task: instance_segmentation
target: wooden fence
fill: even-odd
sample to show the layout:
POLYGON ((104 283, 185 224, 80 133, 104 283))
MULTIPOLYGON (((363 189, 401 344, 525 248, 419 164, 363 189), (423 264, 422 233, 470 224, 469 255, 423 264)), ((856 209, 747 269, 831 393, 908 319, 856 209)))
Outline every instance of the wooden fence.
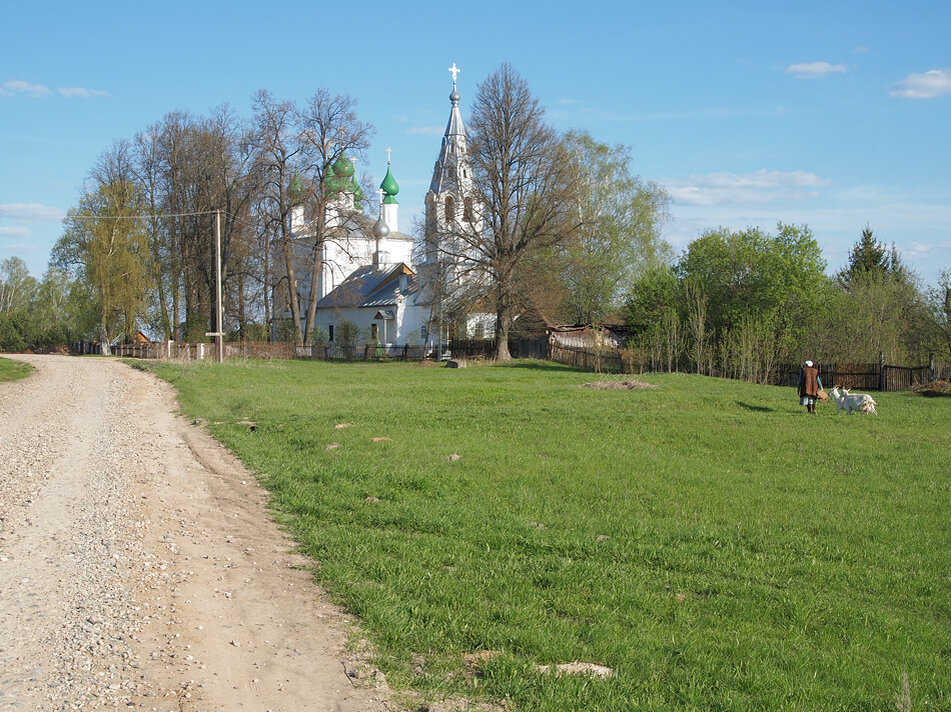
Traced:
MULTIPOLYGON (((879 391, 902 391, 938 379, 951 381, 951 366, 935 366, 933 355, 926 366, 902 366, 885 364, 883 359, 878 363, 840 363, 816 364, 824 385, 828 390, 837 384, 849 389, 879 391)), ((600 350, 562 346, 551 348, 551 360, 598 372, 615 373, 642 373, 668 370, 659 364, 631 359, 627 352, 612 349, 600 350)), ((802 364, 779 364, 772 371, 766 382, 770 385, 797 387, 802 364)), ((705 375, 731 378, 733 373, 727 372, 720 373, 715 369, 709 372, 704 371, 705 375)))
MULTIPOLYGON (((529 339, 510 338, 508 342, 509 351, 513 358, 549 360, 550 356, 549 340, 546 336, 529 339)), ((453 358, 491 358, 495 351, 495 341, 491 339, 455 339, 450 342, 449 350, 453 358)))
MULTIPOLYGON (((418 360, 434 356, 431 346, 366 344, 343 345, 339 343, 309 346, 298 346, 289 342, 260 342, 243 341, 224 343, 224 358, 242 358, 315 359, 324 360, 418 360)), ((933 355, 928 365, 902 366, 885 364, 883 356, 878 363, 817 363, 822 381, 827 389, 837 385, 864 391, 901 391, 938 379, 951 380, 951 366, 935 366, 933 355)), ((554 361, 596 372, 611 373, 646 373, 666 370, 662 364, 634 359, 630 352, 611 348, 594 349, 552 345, 546 337, 531 339, 513 339, 509 341, 509 351, 514 358, 531 358, 554 361)), ((205 343, 164 342, 115 346, 111 351, 117 356, 148 359, 211 360, 215 358, 215 344, 205 343)), ((454 340, 444 348, 454 358, 469 358, 490 357, 494 350, 494 340, 454 340)), ((796 387, 802 364, 777 364, 766 381, 771 385, 796 387)), ((98 344, 84 343, 71 345, 73 353, 100 353, 98 344)), ((730 378, 735 376, 731 371, 704 370, 706 375, 730 378)))
MULTIPOLYGON (((358 344, 351 345, 335 344, 300 346, 290 342, 262 342, 240 341, 225 343, 223 357, 228 359, 243 358, 306 359, 310 358, 324 360, 367 360, 378 359, 419 360, 425 357, 423 346, 404 345, 358 344)), ((120 345, 113 348, 112 353, 117 356, 133 358, 188 360, 213 360, 216 356, 216 345, 211 343, 163 342, 161 343, 120 345)), ((72 345, 72 353, 102 353, 97 345, 87 344, 72 345)))

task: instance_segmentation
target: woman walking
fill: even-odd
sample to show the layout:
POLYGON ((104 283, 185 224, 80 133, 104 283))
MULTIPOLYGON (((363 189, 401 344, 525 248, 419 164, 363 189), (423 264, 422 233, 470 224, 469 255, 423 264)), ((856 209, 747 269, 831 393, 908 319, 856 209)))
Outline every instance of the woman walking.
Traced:
POLYGON ((817 368, 815 368, 812 361, 807 360, 800 372, 798 387, 798 391, 800 398, 800 404, 805 406, 810 414, 816 414, 816 400, 822 385, 817 368))

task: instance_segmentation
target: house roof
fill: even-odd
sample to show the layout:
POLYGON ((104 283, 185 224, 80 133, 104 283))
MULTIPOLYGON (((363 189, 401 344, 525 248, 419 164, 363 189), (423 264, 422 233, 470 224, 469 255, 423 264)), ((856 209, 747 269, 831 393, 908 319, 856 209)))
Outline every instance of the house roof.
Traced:
POLYGON ((318 301, 317 308, 368 307, 372 308, 389 307, 397 304, 397 298, 401 296, 405 298, 417 292, 420 288, 417 276, 404 262, 385 267, 367 266, 358 269, 354 272, 335 289, 318 301), (401 275, 406 275, 405 287, 401 288, 401 275))

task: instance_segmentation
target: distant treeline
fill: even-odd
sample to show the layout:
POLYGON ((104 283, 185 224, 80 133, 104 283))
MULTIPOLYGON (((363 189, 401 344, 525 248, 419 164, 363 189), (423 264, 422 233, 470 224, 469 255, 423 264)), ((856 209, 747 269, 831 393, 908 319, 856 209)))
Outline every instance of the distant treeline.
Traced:
POLYGON ((951 279, 946 271, 934 288, 925 287, 902 263, 899 253, 876 240, 868 226, 851 250, 848 264, 833 276, 826 276, 826 263, 809 228, 779 224, 774 236, 755 228, 737 232, 726 229, 709 231, 693 242, 674 264, 650 270, 633 284, 623 315, 635 335, 629 346, 645 360, 664 365, 664 370, 690 370, 700 373, 734 371, 737 377, 755 381, 764 379, 779 363, 809 359, 819 362, 848 361, 877 362, 881 351, 887 363, 928 363, 928 353, 935 353, 941 362, 951 362, 951 279))

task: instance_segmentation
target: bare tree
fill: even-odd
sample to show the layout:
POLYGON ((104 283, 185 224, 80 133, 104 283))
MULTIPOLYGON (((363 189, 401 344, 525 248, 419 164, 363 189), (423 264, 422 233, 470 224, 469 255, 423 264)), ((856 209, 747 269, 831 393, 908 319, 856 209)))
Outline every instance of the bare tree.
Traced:
POLYGON ((351 187, 360 198, 361 190, 355 182, 335 174, 342 162, 351 175, 354 169, 347 156, 358 156, 368 147, 373 128, 358 119, 355 109, 356 102, 347 95, 331 95, 326 89, 319 89, 301 110, 291 101, 279 101, 266 91, 261 91, 254 97, 255 129, 258 168, 262 179, 259 200, 259 217, 265 229, 279 249, 283 263, 288 304, 298 344, 309 343, 314 328, 325 244, 334 240, 345 248, 348 236, 356 226, 356 216, 359 212, 359 200, 347 210, 336 210, 329 220, 331 209, 341 203, 340 195, 351 187), (302 316, 299 291, 309 278, 310 286, 306 309, 302 316), (293 225, 295 213, 302 224, 293 225))
POLYGON ((312 158, 310 167, 311 205, 313 218, 311 231, 312 247, 310 256, 311 284, 303 336, 305 343, 310 341, 315 322, 319 280, 323 266, 323 252, 325 243, 332 240, 345 245, 351 232, 356 226, 353 213, 342 213, 334 224, 328 224, 328 208, 338 197, 339 191, 327 183, 334 165, 347 156, 354 157, 361 154, 368 148, 374 129, 371 124, 360 121, 356 113, 356 101, 347 95, 331 95, 326 89, 319 89, 311 98, 299 117, 303 137, 312 158))
POLYGON ((307 172, 311 163, 297 123, 298 109, 293 102, 276 100, 267 90, 261 90, 253 98, 256 147, 258 151, 257 166, 260 178, 260 190, 258 194, 258 218, 263 227, 265 262, 269 251, 269 238, 278 243, 283 258, 288 292, 287 299, 295 329, 297 343, 304 343, 300 325, 300 305, 297 295, 297 279, 291 228, 291 212, 299 199, 302 189, 299 183, 291 185, 295 180, 299 181, 298 164, 307 172))
POLYGON ((524 80, 510 65, 504 64, 478 86, 470 124, 470 154, 477 194, 473 203, 457 206, 448 200, 445 209, 450 227, 445 234, 434 236, 441 259, 446 259, 457 283, 484 286, 484 303, 493 305, 496 316, 495 358, 509 360, 508 339, 514 320, 518 317, 525 294, 522 277, 531 257, 570 238, 577 227, 571 161, 558 134, 544 122, 544 111, 524 80))
POLYGON ((146 220, 151 259, 150 266, 156 291, 153 301, 156 322, 164 338, 173 338, 174 332, 169 306, 169 283, 176 279, 170 259, 168 221, 160 216, 165 209, 166 192, 165 171, 163 164, 161 136, 163 128, 162 124, 156 123, 135 135, 133 142, 134 159, 133 170, 141 188, 144 205, 151 216, 146 220))
POLYGON ((248 128, 226 106, 215 109, 210 118, 195 121, 184 115, 174 115, 166 133, 168 148, 165 158, 169 175, 166 202, 169 213, 175 215, 171 226, 184 298, 184 313, 192 334, 219 330, 213 305, 217 277, 215 267, 215 210, 221 210, 222 220, 221 231, 222 283, 228 299, 229 276, 241 271, 235 261, 249 251, 239 249, 239 244, 251 240, 254 233, 250 218, 252 198, 257 189, 253 145, 248 128))

